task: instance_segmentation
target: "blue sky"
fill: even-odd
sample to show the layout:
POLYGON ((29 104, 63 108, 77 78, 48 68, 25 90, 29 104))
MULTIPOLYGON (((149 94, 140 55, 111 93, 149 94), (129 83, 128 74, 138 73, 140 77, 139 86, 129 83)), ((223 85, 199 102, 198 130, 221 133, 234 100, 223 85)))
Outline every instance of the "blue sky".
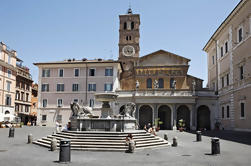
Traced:
POLYGON ((222 22, 240 1, 238 0, 152 0, 48 0, 15 0, 7 1, 1 1, 0 8, 1 15, 0 28, 0 39, 12 49, 17 51, 19 57, 25 62, 22 64, 27 66, 31 69, 31 73, 35 82, 38 80, 38 68, 32 64, 36 62, 58 61, 70 58, 80 59, 84 58, 93 59, 100 57, 106 59, 118 59, 119 19, 118 15, 126 13, 130 2, 134 13, 140 14, 141 19, 140 36, 140 56, 162 49, 166 50, 185 57, 191 59, 190 65, 189 74, 204 79, 204 87, 207 82, 207 60, 206 53, 202 49, 211 36, 222 22))

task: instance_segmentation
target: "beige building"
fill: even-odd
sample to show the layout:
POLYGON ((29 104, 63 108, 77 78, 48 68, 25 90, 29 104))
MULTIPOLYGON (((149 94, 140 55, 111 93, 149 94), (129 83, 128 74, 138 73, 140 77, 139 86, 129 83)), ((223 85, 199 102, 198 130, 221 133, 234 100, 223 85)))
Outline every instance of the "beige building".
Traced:
POLYGON ((31 122, 32 121, 31 108, 32 87, 32 83, 33 81, 28 67, 22 65, 22 61, 18 59, 18 63, 16 65, 17 72, 16 79, 16 86, 15 105, 15 111, 21 119, 22 122, 26 125, 29 121, 31 122))
POLYGON ((119 88, 119 77, 121 69, 121 65, 118 61, 98 59, 94 60, 89 60, 85 59, 79 60, 71 59, 63 61, 55 62, 37 63, 33 64, 39 68, 38 88, 38 107, 37 124, 44 126, 55 126, 56 121, 58 121, 63 125, 67 124, 71 115, 70 103, 77 102, 81 105, 86 105, 92 107, 96 116, 100 116, 100 111, 96 111, 101 107, 101 103, 95 101, 94 93, 113 92, 119 88))
POLYGON ((219 98, 218 100, 219 104, 219 117, 221 121, 221 125, 223 129, 244 130, 251 131, 251 110, 250 112, 251 104, 251 46, 251 0, 241 0, 239 4, 235 8, 223 22, 209 40, 203 49, 207 53, 208 61, 208 85, 210 89, 215 91, 219 98))
POLYGON ((215 128, 215 124, 218 116, 217 109, 217 96, 211 91, 202 87, 203 80, 190 75, 188 75, 189 65, 190 59, 169 52, 164 50, 159 50, 144 56, 140 56, 139 49, 140 33, 140 14, 133 14, 130 8, 127 13, 119 16, 120 21, 119 32, 119 59, 123 65, 123 71, 121 74, 120 83, 121 89, 115 92, 119 94, 117 107, 114 109, 120 112, 124 110, 126 103, 131 102, 136 103, 136 117, 138 121, 139 128, 142 128, 149 123, 157 125, 157 121, 161 121, 160 129, 176 129, 179 120, 183 119, 186 125, 186 129, 206 129, 210 130, 215 128))
POLYGON ((6 120, 13 120, 13 116, 6 117, 5 119, 2 117, 6 115, 6 114, 15 115, 14 107, 15 103, 15 95, 16 75, 16 59, 17 59, 16 55, 16 51, 12 50, 10 50, 2 41, 0 44, 0 115, 0 119, 6 120))

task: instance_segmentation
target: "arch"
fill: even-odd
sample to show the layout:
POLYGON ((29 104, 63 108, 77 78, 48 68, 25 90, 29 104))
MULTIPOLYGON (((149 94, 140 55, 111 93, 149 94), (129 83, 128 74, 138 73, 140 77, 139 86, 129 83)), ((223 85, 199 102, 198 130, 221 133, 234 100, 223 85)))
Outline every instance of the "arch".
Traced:
POLYGON ((152 120, 153 114, 152 115, 153 110, 151 106, 147 105, 142 105, 139 110, 139 128, 143 129, 144 125, 147 125, 149 123, 153 124, 152 120))
POLYGON ((122 105, 119 110, 119 114, 124 115, 124 113, 125 105, 122 105))
POLYGON ((210 109, 207 107, 209 106, 203 105, 199 107, 198 106, 197 113, 197 129, 205 129, 209 130, 211 129, 210 118, 210 109))
POLYGON ((159 125, 160 129, 164 130, 169 129, 171 129, 171 110, 169 106, 165 105, 161 105, 158 109, 158 115, 159 121, 160 121, 163 123, 159 125))
POLYGON ((124 27, 123 27, 125 31, 127 28, 127 22, 124 22, 124 27))
POLYGON ((5 114, 10 114, 10 112, 11 111, 7 110, 6 109, 5 114))
POLYGON ((190 112, 189 108, 185 105, 182 105, 178 107, 177 112, 177 126, 179 129, 179 125, 178 124, 180 119, 183 119, 185 122, 185 128, 188 130, 190 130, 190 112))
POLYGON ((164 79, 163 78, 159 78, 158 80, 159 88, 164 88, 164 79))
POLYGON ((152 80, 153 79, 149 78, 147 80, 147 88, 152 88, 152 80))

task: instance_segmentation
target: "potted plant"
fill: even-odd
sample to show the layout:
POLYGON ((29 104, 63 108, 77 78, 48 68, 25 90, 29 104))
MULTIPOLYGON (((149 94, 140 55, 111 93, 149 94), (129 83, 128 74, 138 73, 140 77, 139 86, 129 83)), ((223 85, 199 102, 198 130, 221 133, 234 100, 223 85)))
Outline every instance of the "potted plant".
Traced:
POLYGON ((178 122, 179 127, 179 131, 182 132, 185 130, 185 121, 182 119, 181 118, 178 122))

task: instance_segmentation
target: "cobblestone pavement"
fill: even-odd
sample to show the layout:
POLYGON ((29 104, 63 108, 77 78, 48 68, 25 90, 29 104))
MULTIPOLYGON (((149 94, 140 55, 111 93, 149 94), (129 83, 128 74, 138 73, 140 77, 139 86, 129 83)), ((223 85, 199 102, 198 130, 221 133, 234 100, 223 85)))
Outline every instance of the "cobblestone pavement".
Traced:
MULTIPOLYGON (((206 136, 202 136, 202 142, 195 142, 196 136, 192 133, 174 131, 162 131, 157 134, 163 137, 163 133, 167 133, 170 142, 174 136, 178 136, 178 147, 168 147, 156 149, 151 149, 139 150, 132 154, 120 152, 101 152, 79 151, 72 151, 71 158, 72 162, 64 165, 73 165, 71 166, 79 165, 83 166, 84 165, 92 166, 96 165, 113 166, 121 166, 125 165, 130 166, 147 165, 152 166, 156 165, 161 166, 204 166, 220 166, 224 165, 231 166, 251 166, 251 146, 246 143, 242 143, 242 141, 234 142, 228 139, 221 139, 220 142, 221 154, 216 156, 210 155, 211 151, 211 137, 206 136)), ((29 133, 33 134, 34 139, 40 138, 52 133, 54 129, 46 127, 24 127, 22 128, 15 128, 15 138, 8 138, 9 129, 0 129, 0 166, 26 166, 33 165, 43 166, 56 165, 62 165, 57 162, 59 158, 59 151, 51 152, 46 148, 31 144, 27 144, 27 138, 29 133)), ((235 132, 231 133, 236 137, 237 137, 235 132)), ((227 131, 227 136, 232 134, 228 132, 227 131)), ((217 136, 221 136, 218 131, 217 136)), ((223 130, 222 135, 226 134, 223 130)), ((245 137, 245 140, 250 138, 245 137)), ((245 134, 249 136, 251 134, 245 134)), ((242 133, 240 137, 244 134, 242 133)))

